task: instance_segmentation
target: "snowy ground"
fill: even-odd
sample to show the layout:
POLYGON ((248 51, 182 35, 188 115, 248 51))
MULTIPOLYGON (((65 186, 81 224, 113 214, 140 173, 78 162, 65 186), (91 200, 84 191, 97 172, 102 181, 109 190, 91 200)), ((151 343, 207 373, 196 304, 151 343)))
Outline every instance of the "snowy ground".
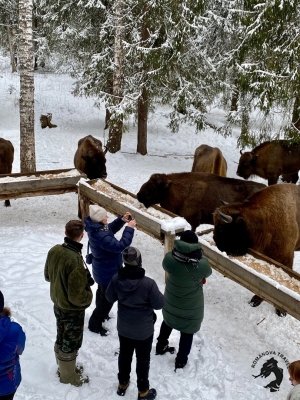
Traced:
MULTIPOLYGON (((48 249, 63 240, 65 222, 77 217, 77 198, 75 194, 27 198, 12 200, 12 207, 0 209, 0 240, 1 244, 0 265, 0 286, 16 320, 23 326, 27 336, 26 348, 21 358, 23 379, 16 395, 16 400, 97 400, 116 399, 118 338, 116 328, 116 305, 111 313, 113 317, 107 324, 111 334, 104 338, 91 333, 85 328, 83 345, 78 356, 90 378, 90 383, 79 389, 58 383, 53 352, 53 345, 55 337, 55 321, 49 296, 49 285, 44 281, 43 274, 44 263, 48 249)), ((289 316, 281 319, 276 316, 273 307, 265 302, 259 308, 252 308, 247 304, 252 294, 248 291, 215 271, 205 286, 205 317, 201 330, 196 334, 188 365, 182 370, 174 372, 174 355, 157 356, 152 352, 150 383, 158 392, 157 399, 204 400, 246 400, 284 399, 290 389, 285 359, 291 361, 300 358, 300 322, 289 316), (263 363, 272 356, 278 361, 278 365, 285 370, 279 392, 272 393, 264 386, 274 379, 273 373, 268 379, 252 377, 258 374, 263 363), (265 351, 273 354, 261 356, 265 351), (255 358, 259 358, 253 368, 255 358)), ((166 126, 164 109, 160 108, 156 113, 150 116, 148 148, 149 156, 136 155, 136 127, 133 121, 128 122, 128 130, 124 135, 121 153, 107 155, 108 180, 135 193, 153 172, 190 171, 192 164, 192 156, 195 149, 201 142, 221 147, 229 166, 228 176, 235 177, 236 166, 239 156, 235 138, 225 139, 209 130, 199 135, 189 126, 182 127, 178 135, 171 134, 166 126)), ((44 74, 36 76, 36 148, 37 170, 69 168, 73 167, 73 157, 78 139, 90 133, 104 140, 104 111, 95 109, 91 99, 73 98, 71 91, 72 81, 68 76, 44 74), (39 125, 39 114, 52 112, 56 129, 41 129, 39 125)), ((12 140, 16 150, 13 172, 19 172, 18 75, 11 75, 5 68, 0 74, 0 136, 12 140)), ((161 290, 164 291, 164 276, 161 265, 163 254, 163 247, 158 241, 137 230, 133 243, 142 253, 144 266, 148 275, 156 280, 161 290)), ((137 395, 135 369, 133 364, 131 382, 125 398, 134 399, 137 395)), ((222 123, 222 111, 211 109, 210 118, 215 123, 222 123)), ((173 332, 170 339, 171 345, 178 347, 178 332, 173 332)), ((159 311, 154 335, 157 336, 162 317, 159 311)), ((86 312, 86 323, 93 309, 92 305, 86 312)), ((295 265, 298 269, 298 255, 295 265)))

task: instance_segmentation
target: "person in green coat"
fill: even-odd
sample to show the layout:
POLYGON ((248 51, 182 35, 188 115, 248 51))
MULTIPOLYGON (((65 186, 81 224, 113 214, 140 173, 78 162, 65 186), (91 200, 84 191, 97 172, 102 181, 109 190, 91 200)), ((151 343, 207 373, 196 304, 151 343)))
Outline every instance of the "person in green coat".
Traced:
POLYGON ((81 220, 70 220, 65 227, 65 236, 63 244, 58 244, 51 248, 48 253, 45 265, 44 274, 46 281, 50 282, 50 295, 51 299, 54 304, 54 312, 56 320, 57 332, 54 350, 56 359, 59 369, 60 382, 66 384, 70 383, 75 386, 80 386, 84 383, 88 383, 88 377, 82 375, 82 368, 76 366, 76 360, 78 351, 82 344, 85 312, 85 309, 91 304, 93 295, 90 287, 94 282, 88 270, 85 266, 81 253, 83 245, 80 243, 84 234, 84 226, 81 220))
POLYGON ((192 230, 187 230, 182 233, 179 240, 175 240, 174 246, 173 250, 165 255, 162 265, 166 272, 165 303, 162 311, 163 315, 163 320, 157 340, 156 350, 156 354, 162 355, 167 352, 174 353, 176 348, 170 347, 168 339, 173 329, 179 330, 180 334, 179 349, 175 361, 175 371, 179 368, 183 368, 187 363, 193 340, 193 335, 200 329, 204 314, 204 306, 203 285, 206 281, 206 278, 211 275, 212 271, 207 259, 203 257, 201 247, 196 234, 192 230))

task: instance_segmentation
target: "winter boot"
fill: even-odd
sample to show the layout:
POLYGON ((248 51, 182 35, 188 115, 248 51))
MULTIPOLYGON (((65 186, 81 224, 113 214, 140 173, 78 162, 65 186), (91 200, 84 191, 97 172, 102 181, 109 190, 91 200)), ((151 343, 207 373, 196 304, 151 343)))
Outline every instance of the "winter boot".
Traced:
POLYGON ((157 393, 155 389, 153 388, 150 389, 144 392, 140 392, 139 391, 137 400, 154 400, 156 397, 157 393))
POLYGON ((188 362, 182 362, 175 360, 175 373, 177 369, 180 369, 184 368, 187 363, 188 362))
POLYGON ((156 355, 162 355, 168 352, 172 354, 174 354, 175 350, 175 347, 171 347, 167 344, 164 346, 162 346, 157 343, 156 348, 156 355))
MULTIPOLYGON (((58 377, 60 377, 59 363, 58 356, 59 348, 56 342, 54 346, 54 351, 55 355, 56 363, 58 367, 56 372, 58 377)), ((82 374, 84 369, 83 365, 77 364, 76 363, 75 372, 80 375, 82 374)))
POLYGON ((76 386, 80 386, 85 383, 89 383, 89 378, 80 374, 76 373, 75 369, 76 365, 76 360, 77 352, 69 353, 65 353, 59 350, 58 355, 58 360, 60 375, 60 382, 65 384, 69 384, 76 386))
POLYGON ((119 383, 117 391, 117 394, 120 396, 124 396, 129 385, 129 382, 125 383, 119 383))

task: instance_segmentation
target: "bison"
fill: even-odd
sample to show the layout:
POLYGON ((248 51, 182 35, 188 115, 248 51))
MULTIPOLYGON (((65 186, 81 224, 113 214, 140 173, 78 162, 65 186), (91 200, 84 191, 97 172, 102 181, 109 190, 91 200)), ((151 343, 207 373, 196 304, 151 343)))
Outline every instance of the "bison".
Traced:
POLYGON ((210 146, 203 144, 196 148, 194 156, 194 160, 192 168, 192 172, 205 172, 212 173, 217 175, 226 177, 227 171, 227 163, 222 153, 218 148, 210 146))
MULTIPOLYGON (((10 174, 12 171, 12 166, 14 158, 14 148, 11 142, 10 141, 3 138, 0 138, 0 174, 10 174)), ((4 203, 6 207, 10 206, 10 200, 6 199, 4 203)))
POLYGON ((282 176, 284 181, 295 183, 298 181, 298 172, 300 168, 300 144, 295 143, 293 144, 286 140, 275 140, 262 143, 251 151, 242 153, 242 151, 237 170, 237 175, 247 180, 251 175, 256 175, 268 180, 268 185, 272 185, 277 183, 279 176, 282 176))
POLYGON ((185 218, 190 224, 193 230, 201 223, 213 224, 213 211, 225 202, 233 202, 242 201, 255 192, 267 186, 263 184, 255 182, 223 177, 214 174, 204 173, 182 172, 184 173, 160 174, 162 173, 153 174, 147 182, 142 185, 137 195, 137 199, 147 208, 155 204, 159 204, 164 208, 176 214, 185 218))
MULTIPOLYGON (((252 195, 245 201, 237 204, 225 205, 216 209, 214 213, 214 240, 219 250, 224 251, 230 255, 237 256, 246 254, 249 248, 253 249, 281 263, 290 268, 293 267, 294 251, 300 249, 300 186, 287 183, 285 184, 279 184, 268 187, 252 195)), ((249 304, 256 306, 260 304, 262 300, 258 296, 254 296, 249 304)), ((281 311, 277 309, 277 315, 282 315, 281 311)))
POLYGON ((102 142, 94 137, 90 135, 88 135, 78 141, 78 147, 75 153, 74 162, 75 168, 86 174, 89 179, 103 178, 107 178, 106 165, 106 159, 105 157, 106 151, 103 151, 102 142))

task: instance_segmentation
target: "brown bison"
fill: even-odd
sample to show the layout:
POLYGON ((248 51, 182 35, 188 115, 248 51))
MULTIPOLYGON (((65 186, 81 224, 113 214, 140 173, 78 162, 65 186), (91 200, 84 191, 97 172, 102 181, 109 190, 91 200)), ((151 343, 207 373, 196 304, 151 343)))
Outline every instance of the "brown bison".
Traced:
POLYGON ((94 137, 90 135, 78 140, 78 147, 75 153, 74 162, 75 168, 86 174, 89 179, 103 178, 107 178, 106 165, 106 159, 105 157, 106 151, 103 151, 102 142, 94 137))
MULTIPOLYGON (((12 166, 14 158, 14 148, 11 142, 8 140, 1 138, 0 139, 0 174, 10 174, 12 171, 12 166)), ((4 203, 6 207, 11 205, 10 200, 6 199, 4 203)))
POLYGON ((241 153, 241 155, 237 170, 237 175, 247 180, 251 175, 256 175, 268 180, 268 185, 272 185, 277 183, 278 179, 281 174, 284 181, 295 183, 298 181, 298 172, 300 168, 300 144, 293 144, 285 140, 275 140, 260 144, 250 152, 241 153))
POLYGON ((153 174, 147 182, 142 185, 137 195, 137 199, 147 207, 155 204, 159 204, 164 208, 176 214, 185 218, 191 225, 193 230, 201 223, 213 224, 213 215, 214 210, 225 202, 233 202, 242 201, 255 192, 267 186, 263 184, 255 182, 223 177, 214 174, 204 173, 182 172, 184 173, 160 174, 153 174))
MULTIPOLYGON (((266 188, 254 194, 244 202, 237 204, 222 206, 216 209, 214 213, 214 239, 218 248, 230 255, 236 256, 246 254, 249 248, 253 249, 285 265, 291 269, 293 265, 294 251, 300 249, 300 186, 291 184, 278 184, 266 188)), ((249 304, 256 306, 260 304, 262 300, 258 296, 254 296, 249 304)), ((277 315, 282 315, 281 311, 277 310, 277 315)))
POLYGON ((203 172, 212 173, 217 175, 226 177, 227 171, 227 163, 222 153, 218 148, 210 146, 203 144, 196 148, 194 156, 194 160, 192 168, 192 172, 203 172))

